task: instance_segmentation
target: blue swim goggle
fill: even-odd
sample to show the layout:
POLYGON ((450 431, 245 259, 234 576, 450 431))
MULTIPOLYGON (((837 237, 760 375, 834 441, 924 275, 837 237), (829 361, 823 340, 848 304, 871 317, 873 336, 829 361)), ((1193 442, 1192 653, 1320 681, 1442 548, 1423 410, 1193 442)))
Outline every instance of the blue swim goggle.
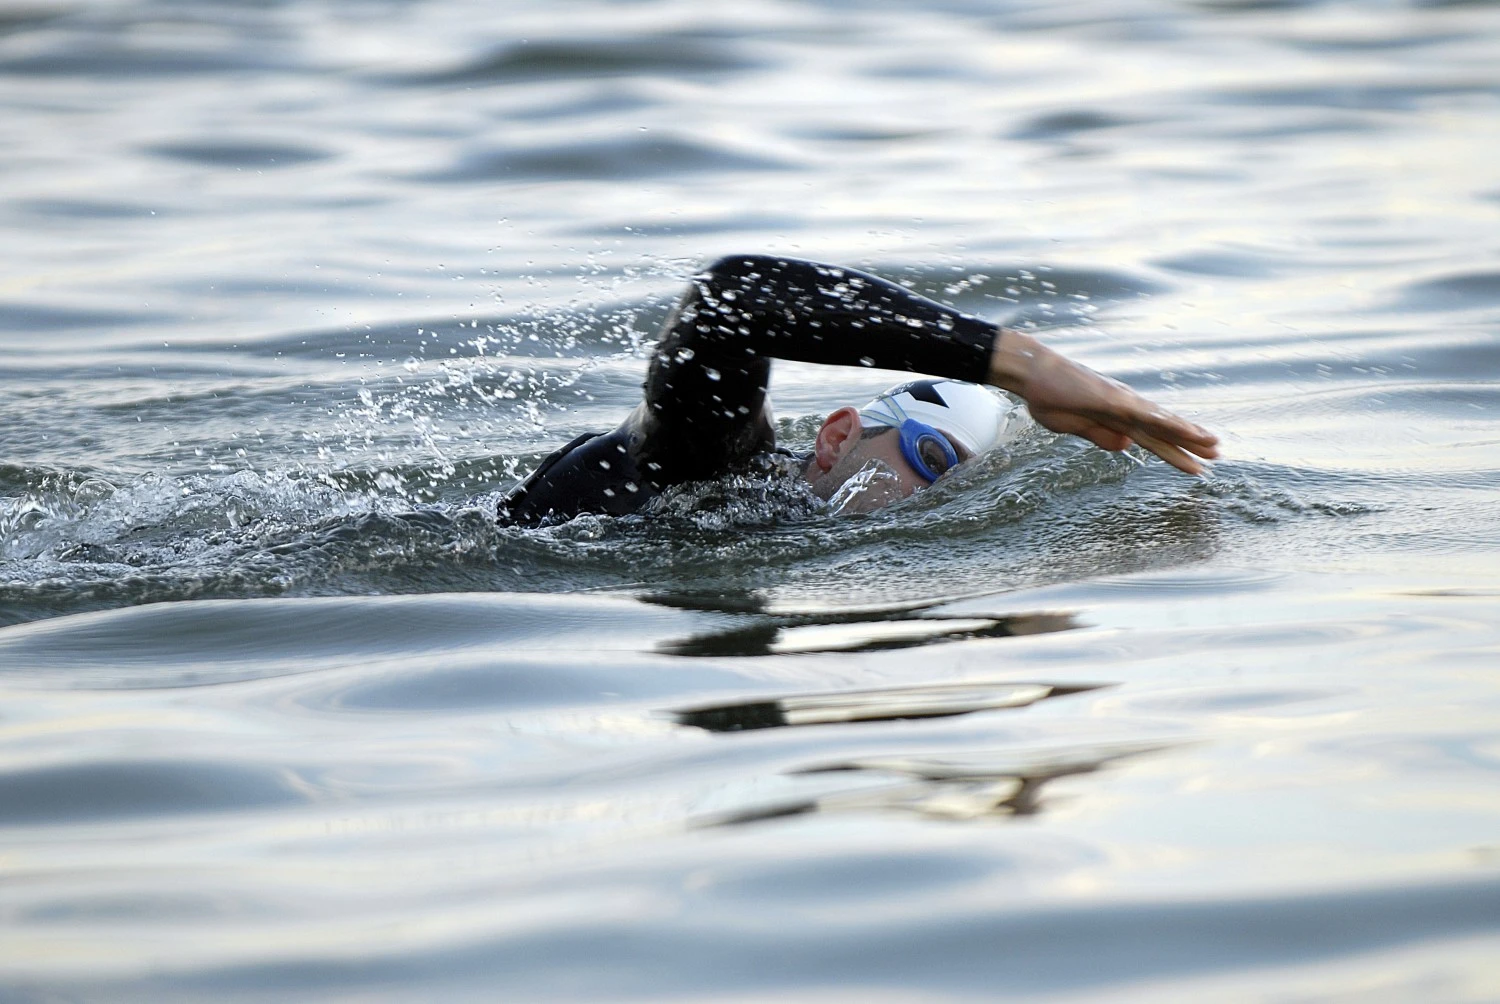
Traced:
POLYGON ((901 405, 891 397, 882 396, 861 412, 862 417, 869 421, 897 429, 902 455, 916 474, 930 484, 959 463, 958 453, 947 436, 938 430, 909 416, 901 405))
POLYGON ((898 428, 902 455, 916 474, 931 484, 960 462, 957 451, 946 436, 938 430, 914 419, 906 418, 898 428))

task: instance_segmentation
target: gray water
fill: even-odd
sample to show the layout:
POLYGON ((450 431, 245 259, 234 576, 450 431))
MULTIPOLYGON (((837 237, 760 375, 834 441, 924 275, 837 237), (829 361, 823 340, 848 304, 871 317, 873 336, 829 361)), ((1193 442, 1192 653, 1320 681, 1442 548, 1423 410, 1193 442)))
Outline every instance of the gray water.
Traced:
MULTIPOLYGON (((38 0, 0 7, 0 995, 6 1001, 1490 1001, 1500 1000, 1500 171, 1500 7, 1488 2, 742 2, 38 0), (680 493, 651 519, 584 519, 531 532, 493 526, 494 500, 561 441, 613 425, 635 400, 656 324, 696 267, 737 251, 770 251, 864 267, 1041 337, 1222 433, 1226 458, 1202 481, 1033 429, 961 475, 877 515, 838 518, 793 485, 745 479, 680 493)), ((783 443, 805 448, 821 415, 892 382, 886 373, 777 364, 773 388, 783 443)))

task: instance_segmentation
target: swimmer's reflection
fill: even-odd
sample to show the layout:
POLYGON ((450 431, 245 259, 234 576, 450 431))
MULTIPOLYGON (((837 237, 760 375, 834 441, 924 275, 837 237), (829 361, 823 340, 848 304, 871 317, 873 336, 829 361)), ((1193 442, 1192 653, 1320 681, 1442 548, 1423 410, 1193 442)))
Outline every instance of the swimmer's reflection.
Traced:
POLYGON ((1097 689, 1099 685, 1063 685, 1032 683, 971 681, 967 682, 787 696, 771 699, 700 707, 675 711, 677 723, 714 732, 735 732, 781 727, 948 717, 989 710, 1023 708, 1047 699, 1097 689))
POLYGON ((1072 614, 1047 612, 977 617, 902 616, 898 614, 861 612, 789 618, 718 630, 663 644, 660 649, 668 654, 699 657, 752 656, 803 653, 864 651, 899 649, 976 638, 1000 638, 1071 630, 1081 626, 1072 614))
POLYGON ((1034 815, 1043 810, 1042 788, 1059 778, 1089 774, 1122 759, 1169 748, 1167 744, 1124 744, 1076 750, 1021 754, 992 753, 955 757, 872 757, 821 765, 790 772, 803 775, 852 772, 903 777, 903 781, 764 806, 700 820, 700 826, 727 826, 816 813, 887 811, 955 821, 1034 815))

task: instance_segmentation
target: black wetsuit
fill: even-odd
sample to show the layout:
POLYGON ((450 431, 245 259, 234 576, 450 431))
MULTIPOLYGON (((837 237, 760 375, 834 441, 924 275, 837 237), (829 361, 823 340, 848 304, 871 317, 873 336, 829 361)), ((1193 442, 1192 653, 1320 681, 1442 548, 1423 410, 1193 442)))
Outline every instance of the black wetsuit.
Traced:
POLYGON ((725 257, 697 276, 669 319, 649 366, 642 403, 612 433, 583 435, 552 455, 499 505, 501 523, 527 525, 563 520, 582 513, 621 515, 634 512, 667 487, 733 473, 775 446, 765 406, 771 358, 904 371, 982 383, 999 328, 863 272, 781 257, 748 255, 725 257))

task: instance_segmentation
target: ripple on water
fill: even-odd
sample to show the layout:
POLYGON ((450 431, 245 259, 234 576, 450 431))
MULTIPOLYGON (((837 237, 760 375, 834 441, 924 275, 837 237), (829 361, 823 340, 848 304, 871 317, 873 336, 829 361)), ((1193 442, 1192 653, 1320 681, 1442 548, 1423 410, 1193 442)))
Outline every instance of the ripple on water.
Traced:
MULTIPOLYGON (((818 936, 790 944, 779 925, 746 923, 741 910, 695 911, 652 919, 626 933, 607 921, 487 944, 492 971, 505 972, 512 991, 523 994, 556 985, 555 958, 578 960, 571 968, 576 984, 615 994, 694 993, 704 973, 740 972, 739 992, 815 994, 832 971, 857 986, 942 988, 942 992, 988 998, 1046 993, 1101 994, 1106 1001, 1123 985, 1222 971, 1256 972, 1269 965, 1314 964, 1447 938, 1490 936, 1500 916, 1500 882, 1488 877, 1461 882, 1437 882, 1351 891, 1335 890, 1294 893, 1275 891, 1153 901, 1073 902, 1042 911, 1016 910, 1005 895, 949 896, 937 911, 922 896, 906 910, 891 896, 885 909, 827 912, 826 905, 842 888, 817 901, 801 900, 819 917, 818 936), (648 977, 634 954, 650 944, 654 961, 648 977), (775 958, 776 966, 742 969, 745 958, 775 958)), ((798 909, 784 918, 800 927, 808 917, 798 909)), ((664 880, 670 870, 664 861, 654 866, 664 880)), ((779 904, 790 912, 798 901, 779 904)))
POLYGON ((211 763, 199 759, 191 762, 112 759, 105 761, 0 772, 0 826, 35 826, 100 823, 131 817, 153 817, 210 812, 246 812, 302 804, 309 800, 304 786, 290 770, 251 766, 241 762, 211 763))
POLYGON ((161 312, 122 307, 105 312, 53 305, 11 301, 0 303, 0 331, 23 332, 56 332, 81 329, 111 329, 123 326, 145 325, 169 320, 172 316, 161 312))
POLYGON ((1030 118, 1007 134, 1013 139, 1036 140, 1068 139, 1082 133, 1089 133, 1137 124, 1140 120, 1128 118, 1093 109, 1076 109, 1052 112, 1030 118))
POLYGON ((857 903, 862 898, 908 897, 938 894, 984 882, 997 868, 1014 867, 1014 862, 968 859, 935 852, 884 852, 852 850, 815 855, 801 860, 750 861, 706 875, 694 892, 703 897, 749 908, 784 909, 792 903, 814 911, 820 906, 836 911, 835 903, 857 903))
POLYGON ((1438 98, 1491 93, 1493 82, 1479 78, 1465 79, 1460 78, 1440 82, 1396 81, 1377 80, 1324 86, 1294 84, 1237 88, 1220 92, 1216 99, 1225 104, 1265 107, 1270 106, 1314 107, 1388 112, 1416 110, 1438 98))
POLYGON ((1263 278, 1292 272, 1305 273, 1308 268, 1307 262, 1297 260, 1284 253, 1276 253, 1268 249, 1223 247, 1216 247, 1153 260, 1153 264, 1169 271, 1190 274, 1237 278, 1263 278))
POLYGON ((1268 591, 1287 578, 1285 573, 1267 569, 1237 568, 1189 568, 1097 580, 1095 587, 1103 591, 1136 592, 1164 592, 1168 593, 1189 592, 1205 595, 1221 595, 1268 591))
POLYGON ((315 686, 304 692, 298 703, 333 711, 376 712, 418 715, 437 710, 480 715, 509 710, 607 704, 748 685, 749 677, 715 667, 630 657, 622 653, 603 663, 576 652, 563 656, 518 659, 508 654, 511 646, 502 639, 488 655, 448 655, 436 667, 428 654, 410 656, 398 670, 360 676, 360 680, 327 688, 315 686))
MULTIPOLYGON (((1408 284, 1394 304, 1395 309, 1416 310, 1454 311, 1500 306, 1500 271, 1482 271, 1445 275, 1408 284)), ((1500 352, 1491 342, 1489 349, 1492 355, 1500 352)))
POLYGON ((519 594, 507 596, 468 593, 430 596, 364 597, 288 600, 239 600, 157 604, 47 620, 0 630, 0 675, 42 687, 169 687, 261 678, 412 658, 421 653, 443 653, 454 658, 467 650, 503 648, 507 653, 561 651, 583 646, 595 652, 648 650, 664 633, 680 631, 689 616, 663 607, 645 607, 626 599, 519 594))
POLYGON ((165 209, 160 210, 142 203, 99 199, 54 197, 16 200, 16 205, 23 210, 40 217, 61 218, 72 218, 84 220, 118 220, 147 218, 166 213, 165 209))
MULTIPOLYGON (((1412 49, 1445 44, 1459 40, 1462 36, 1439 30, 1413 30, 1390 34, 1382 25, 1378 30, 1366 33, 1346 30, 1345 34, 1312 32, 1285 36, 1279 42, 1292 48, 1315 52, 1379 52, 1412 49)), ((1441 5, 1430 0, 1422 5, 1430 7, 1441 5)), ((1460 2, 1472 3, 1476 0, 1460 0, 1460 2)))
POLYGON ((0 10, 0 36, 11 33, 34 28, 62 17, 68 13, 68 8, 57 3, 45 2, 38 2, 33 4, 19 4, 0 10))
POLYGON ((722 75, 756 66, 743 46, 727 45, 714 39, 667 32, 659 35, 594 39, 521 40, 478 55, 454 66, 385 78, 391 83, 423 86, 436 85, 500 85, 537 80, 554 81, 572 78, 684 76, 722 75))
POLYGON ((425 175, 424 180, 443 182, 471 182, 501 180, 603 180, 662 177, 703 172, 767 171, 789 169, 790 163, 769 156, 738 151, 668 135, 638 135, 545 145, 537 144, 498 149, 478 149, 465 154, 449 169, 425 175))
POLYGON ((1348 688, 1336 690, 1321 688, 1239 688, 1231 686, 1220 686, 1209 689, 1197 688, 1187 691, 1156 693, 1141 696, 1128 703, 1132 711, 1144 713, 1162 713, 1185 716, 1192 719, 1223 714, 1241 715, 1246 713, 1335 700, 1346 697, 1355 691, 1348 688))
POLYGON ((331 151, 306 144, 247 139, 224 138, 220 139, 196 138, 191 140, 184 140, 154 144, 146 148, 149 152, 164 157, 189 163, 228 168, 265 168, 288 167, 327 159, 335 155, 331 151))
POLYGON ((275 32, 263 30, 246 19, 233 34, 217 35, 212 32, 182 32, 183 24, 170 17, 152 17, 147 4, 115 8, 75 9, 65 21, 71 30, 35 36, 17 54, 0 57, 0 76, 43 77, 73 76, 104 80, 123 80, 187 76, 217 76, 238 71, 294 71, 302 67, 302 60, 284 50, 275 32))

